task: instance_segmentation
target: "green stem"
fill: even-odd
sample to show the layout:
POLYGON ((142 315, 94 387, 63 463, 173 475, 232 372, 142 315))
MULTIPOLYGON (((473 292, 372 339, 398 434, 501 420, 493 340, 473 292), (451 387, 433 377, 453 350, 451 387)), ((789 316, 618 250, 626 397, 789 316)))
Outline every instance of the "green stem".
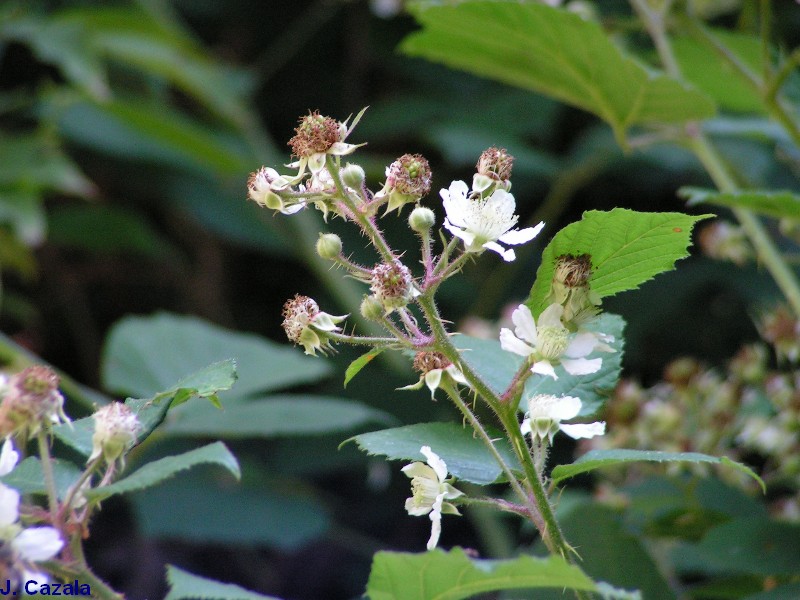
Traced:
POLYGON ((339 343, 344 343, 352 345, 358 345, 371 346, 383 348, 397 347, 400 343, 409 348, 413 346, 404 338, 398 338, 400 339, 381 337, 359 336, 353 336, 325 330, 324 335, 332 341, 339 343))
POLYGON ((440 387, 445 391, 448 396, 471 425, 501 468, 514 491, 524 505, 531 505, 529 494, 527 494, 520 484, 517 477, 503 457, 496 448, 492 440, 476 416, 470 409, 462 399, 459 392, 451 383, 446 381, 443 377, 440 387))
POLYGON ((42 468, 48 500, 48 504, 51 521, 54 527, 60 531, 62 530, 57 497, 57 491, 47 437, 44 429, 40 429, 37 435, 37 439, 40 461, 42 468))

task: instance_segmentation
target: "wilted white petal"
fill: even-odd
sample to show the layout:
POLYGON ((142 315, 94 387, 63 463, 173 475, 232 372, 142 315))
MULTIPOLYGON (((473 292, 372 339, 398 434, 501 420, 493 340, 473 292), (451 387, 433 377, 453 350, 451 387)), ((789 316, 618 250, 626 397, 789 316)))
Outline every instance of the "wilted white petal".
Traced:
POLYGON ((432 523, 431 530, 431 534, 426 546, 428 550, 433 550, 438 543, 441 532, 441 522, 443 495, 439 495, 434 502, 432 511, 430 513, 429 517, 432 523))
POLYGON ((438 478, 439 482, 443 482, 447 477, 447 468, 446 464, 437 454, 433 452, 429 446, 423 446, 419 451, 426 457, 428 464, 435 472, 438 478))
POLYGON ((433 369, 425 374, 424 379, 427 386, 431 392, 432 398, 435 391, 438 387, 441 381, 443 369, 433 369))
POLYGON ((12 546, 24 560, 37 562, 51 559, 60 551, 63 546, 63 542, 58 531, 51 527, 32 527, 23 530, 20 534, 16 536, 12 542, 12 546))
POLYGON ((606 422, 594 422, 596 423, 584 424, 561 424, 560 429, 566 434, 575 439, 590 438, 604 434, 605 432, 606 422))

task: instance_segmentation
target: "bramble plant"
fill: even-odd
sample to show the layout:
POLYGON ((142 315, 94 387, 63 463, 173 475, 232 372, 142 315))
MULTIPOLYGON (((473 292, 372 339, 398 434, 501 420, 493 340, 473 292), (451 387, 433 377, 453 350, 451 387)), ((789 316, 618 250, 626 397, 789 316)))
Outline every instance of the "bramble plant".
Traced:
MULTIPOLYGON (((88 561, 84 546, 104 501, 131 493, 141 517, 171 521, 180 509, 167 480, 198 465, 213 465, 252 486, 240 497, 192 479, 185 498, 214 512, 208 523, 158 524, 156 532, 179 537, 196 528, 201 542, 303 544, 324 532, 328 517, 297 493, 272 494, 262 456, 238 460, 220 440, 334 434, 340 440, 367 422, 389 427, 351 436, 341 444, 389 460, 392 473, 410 487, 403 509, 426 526, 414 553, 383 550, 389 542, 377 539, 365 593, 371 600, 456 600, 484 593, 614 600, 784 600, 800 597, 800 292, 794 247, 800 240, 800 103, 799 52, 776 45, 770 0, 630 0, 630 11, 586 0, 528 2, 470 1, 372 3, 386 12, 403 4, 422 27, 402 41, 401 52, 540 94, 591 114, 606 124, 598 158, 568 167, 576 181, 554 182, 547 211, 525 224, 523 198, 512 185, 516 148, 526 151, 522 133, 498 126, 468 177, 436 187, 429 159, 409 151, 376 172, 360 133, 380 106, 339 120, 315 110, 299 118, 287 166, 263 142, 233 80, 169 25, 168 11, 139 12, 76 10, 49 19, 10 10, 0 34, 50 61, 69 84, 44 96, 24 119, 45 119, 84 102, 95 112, 179 140, 166 152, 143 145, 150 158, 192 164, 174 186, 183 200, 222 173, 234 174, 242 208, 271 215, 296 255, 324 279, 334 308, 296 289, 281 313, 284 334, 300 351, 215 327, 188 316, 127 317, 112 330, 103 355, 105 389, 135 396, 120 403, 86 389, 4 338, 0 342, 8 363, 0 388, 0 595, 81 595, 106 600, 123 599, 88 561), (706 257, 744 269, 755 263, 775 284, 773 296, 753 313, 759 341, 746 344, 722 364, 686 357, 670 361, 660 382, 621 378, 627 322, 603 307, 629 302, 645 313, 636 290, 686 258, 698 222, 697 247, 706 257), (685 186, 677 191, 693 213, 589 210, 578 220, 552 232, 552 206, 587 181, 612 148, 658 161, 676 151, 716 188, 685 186), (372 406, 324 396, 257 396, 324 377, 327 357, 346 345, 365 351, 343 373, 344 387, 391 364, 410 365, 414 373, 396 393, 411 403, 451 403, 458 419, 396 426, 396 418, 372 406), (477 336, 444 312, 446 289, 480 262, 493 263, 492 283, 515 277, 528 293, 477 336), (100 66, 108 56, 137 65, 157 103, 123 95, 100 66), (472 517, 482 549, 458 548, 455 521, 472 517), (194 98, 204 110, 148 114, 168 96, 194 98), (220 127, 207 136, 196 115, 217 115, 220 127), (397 245, 394 230, 407 227, 415 247, 397 245), (717 16, 738 14, 735 31, 718 27, 717 16), (161 484, 169 490, 148 504, 142 492, 161 484), (588 472, 598 479, 591 492, 573 479, 588 472), (181 437, 206 440, 175 455, 181 437), (273 521, 252 509, 266 495, 273 521), (274 526, 287 512, 302 515, 282 529, 274 526), (709 221, 706 207, 720 208, 728 219, 709 221), (269 532, 241 541, 243 531, 261 526, 269 532), (306 530, 291 531, 303 519, 317 519, 306 530), (162 75, 179 94, 163 94, 162 75), (513 522, 519 537, 497 532, 513 522), (537 273, 513 269, 538 263, 537 273)), ((90 197, 94 186, 43 132, 17 137, 36 157, 47 146, 51 178, 6 172, 11 231, 0 237, 4 270, 33 262, 25 245, 44 236, 42 194, 48 188, 90 197)), ((168 599, 271 600, 237 587, 167 566, 168 599)), ((438 150, 484 138, 465 129, 455 142, 440 132, 438 150)), ((279 471, 277 488, 292 488, 296 472, 279 471)), ((115 136, 127 129, 110 119, 115 136)), ((137 77, 118 77, 134 89, 137 77)), ((17 152, 0 139, 6 157, 17 152)))

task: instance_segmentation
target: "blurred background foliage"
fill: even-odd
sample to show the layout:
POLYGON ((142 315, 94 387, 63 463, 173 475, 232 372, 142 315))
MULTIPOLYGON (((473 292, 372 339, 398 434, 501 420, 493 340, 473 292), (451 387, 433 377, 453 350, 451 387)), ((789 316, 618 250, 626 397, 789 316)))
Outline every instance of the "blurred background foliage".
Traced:
MULTIPOLYGON (((465 315, 495 321, 528 294, 545 241, 587 209, 683 210, 674 190, 683 185, 709 185, 693 155, 672 145, 623 154, 609 128, 585 113, 537 95, 399 54, 396 45, 417 26, 387 2, 210 0, 66 1, 21 0, 0 5, 0 266, 3 286, 0 316, 5 360, 23 362, 20 348, 40 356, 83 385, 119 396, 150 394, 216 359, 238 356, 241 380, 224 398, 225 422, 188 404, 156 440, 137 450, 131 462, 223 436, 243 463, 243 485, 201 470, 128 501, 108 501, 92 530, 89 551, 98 573, 131 598, 156 598, 164 594, 163 564, 170 562, 190 571, 287 598, 351 598, 362 594, 372 554, 379 549, 421 550, 427 524, 404 514, 407 479, 386 463, 363 456, 352 445, 336 448, 349 435, 382 426, 452 418, 449 405, 395 389, 417 378, 403 361, 379 359, 342 391, 343 368, 357 355, 346 348, 329 360, 312 360, 285 346, 280 314, 282 303, 296 292, 312 296, 331 314, 355 312, 363 290, 317 259, 313 247, 321 221, 309 211, 290 218, 278 218, 246 201, 246 176, 260 166, 289 162, 288 139, 299 115, 315 109, 339 119, 371 105, 350 142, 369 142, 356 156, 374 187, 382 180, 384 167, 404 152, 423 153, 433 164, 435 191, 457 178, 469 179, 479 153, 491 144, 506 147, 516 158, 513 186, 522 222, 547 221, 545 234, 521 250, 510 266, 485 256, 441 291, 442 314, 473 331, 492 326, 465 315), (281 429, 282 422, 309 425, 281 429)), ((758 338, 751 316, 778 295, 768 277, 753 264, 740 267, 694 256, 673 272, 604 305, 628 320, 625 372, 654 384, 669 361, 685 353, 722 366, 742 344, 758 338)), ((745 99, 709 124, 727 158, 753 184, 797 191, 798 149, 766 123, 745 99)), ((444 541, 502 557, 533 536, 504 520, 471 510, 468 518, 448 525, 444 541)), ((687 491, 663 478, 635 489, 628 530, 653 509, 654 488, 671 485, 670 519, 680 515, 687 491)), ((566 527, 570 539, 602 522, 609 540, 634 535, 597 507, 575 512, 566 527)), ((776 2, 773 34, 781 49, 800 45, 800 12, 794 2, 776 2)), ((741 12, 721 12, 714 24, 732 29, 749 27, 758 2, 744 0, 741 12)), ((605 23, 623 30, 633 22, 625 1, 599 2, 605 23)), ((328 225, 365 264, 373 262, 358 234, 335 221, 328 225)), ((68 381, 73 415, 86 414, 92 401, 104 401, 68 381)), ((414 256, 414 240, 402 219, 389 224, 388 238, 414 256)), ((674 597, 656 573, 647 598, 674 597)), ((426 202, 442 216, 435 193, 426 202)), ((722 508, 707 518, 727 519, 722 508)), ((631 570, 654 572, 651 563, 631 570)))

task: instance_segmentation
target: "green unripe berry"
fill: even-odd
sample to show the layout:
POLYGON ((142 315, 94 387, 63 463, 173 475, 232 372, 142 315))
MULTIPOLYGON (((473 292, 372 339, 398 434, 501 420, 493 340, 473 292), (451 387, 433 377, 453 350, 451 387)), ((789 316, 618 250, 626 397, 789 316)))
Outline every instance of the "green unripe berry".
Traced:
POLYGON ((361 315, 366 319, 372 321, 377 321, 383 318, 385 314, 385 310, 381 302, 373 296, 365 296, 360 306, 361 315))
POLYGON ((331 233, 321 234, 316 244, 316 251, 321 258, 328 260, 333 260, 340 256, 343 247, 341 239, 338 235, 331 233))
POLYGON ((340 172, 341 178, 346 186, 356 189, 360 189, 364 182, 365 178, 365 173, 362 167, 358 165, 348 163, 340 172))
POLYGON ((429 231, 434 225, 436 221, 435 215, 433 211, 427 208, 418 206, 409 214, 409 225, 411 229, 421 234, 429 231))

